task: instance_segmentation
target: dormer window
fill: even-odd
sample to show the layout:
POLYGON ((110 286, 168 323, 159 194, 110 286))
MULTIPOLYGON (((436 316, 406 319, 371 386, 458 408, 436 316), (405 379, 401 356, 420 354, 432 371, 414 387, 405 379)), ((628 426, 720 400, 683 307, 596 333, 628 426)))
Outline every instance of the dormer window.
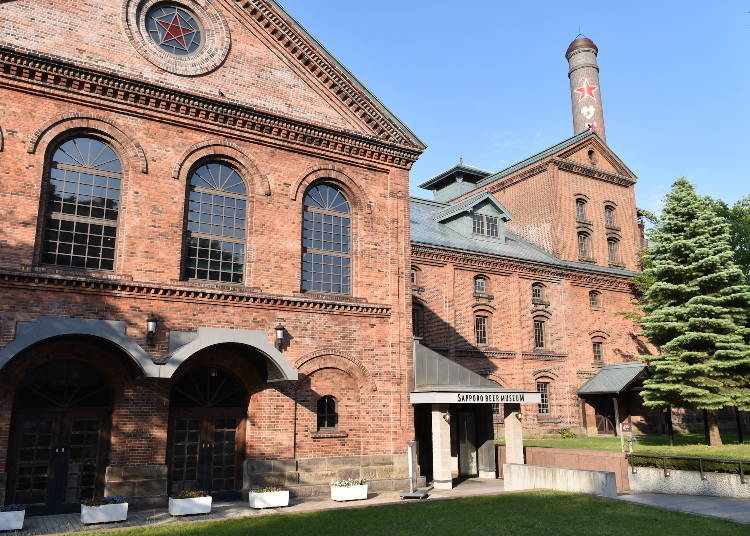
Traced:
POLYGON ((499 237, 499 225, 497 216, 493 216, 475 213, 473 216, 473 233, 475 234, 492 237, 499 237))

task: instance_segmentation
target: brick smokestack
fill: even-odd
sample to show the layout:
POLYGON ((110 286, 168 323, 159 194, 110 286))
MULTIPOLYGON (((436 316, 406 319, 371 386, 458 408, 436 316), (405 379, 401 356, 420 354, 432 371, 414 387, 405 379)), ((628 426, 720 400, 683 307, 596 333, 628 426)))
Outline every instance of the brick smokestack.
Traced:
POLYGON ((599 84, 599 68, 597 62, 598 49, 592 40, 585 37, 579 37, 572 42, 566 52, 566 58, 569 63, 569 71, 574 129, 575 134, 588 130, 594 130, 606 142, 603 109, 599 84))

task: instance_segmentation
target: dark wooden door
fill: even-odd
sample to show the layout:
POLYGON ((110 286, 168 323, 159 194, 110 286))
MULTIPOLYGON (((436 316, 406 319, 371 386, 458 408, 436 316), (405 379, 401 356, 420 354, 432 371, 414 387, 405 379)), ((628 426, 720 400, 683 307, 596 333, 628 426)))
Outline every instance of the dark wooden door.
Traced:
POLYGON ((612 400, 608 398, 598 398, 593 401, 597 430, 599 434, 606 435, 615 435, 615 426, 614 409, 612 400))
POLYGON ((37 413, 20 414, 15 417, 9 468, 9 502, 29 505, 29 514, 75 511, 83 501, 102 494, 105 465, 106 443, 105 417, 101 411, 88 411, 80 409, 69 412, 50 411, 45 415, 37 413))
POLYGON ((241 439, 243 419, 234 411, 210 409, 203 410, 177 411, 172 420, 170 438, 170 493, 174 494, 184 491, 192 491, 199 490, 209 492, 214 496, 231 496, 241 489, 241 467, 243 444, 241 439))

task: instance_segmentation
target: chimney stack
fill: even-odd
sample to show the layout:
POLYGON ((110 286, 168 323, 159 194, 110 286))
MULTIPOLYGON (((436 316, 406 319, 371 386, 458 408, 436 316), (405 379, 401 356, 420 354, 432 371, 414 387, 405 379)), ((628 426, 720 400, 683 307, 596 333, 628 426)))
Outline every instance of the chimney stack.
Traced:
POLYGON ((599 82, 599 69, 597 63, 598 48, 593 41, 585 37, 578 37, 571 43, 566 52, 566 58, 569 63, 569 71, 568 75, 570 80, 574 133, 577 134, 589 130, 593 130, 606 142, 604 118, 599 82))

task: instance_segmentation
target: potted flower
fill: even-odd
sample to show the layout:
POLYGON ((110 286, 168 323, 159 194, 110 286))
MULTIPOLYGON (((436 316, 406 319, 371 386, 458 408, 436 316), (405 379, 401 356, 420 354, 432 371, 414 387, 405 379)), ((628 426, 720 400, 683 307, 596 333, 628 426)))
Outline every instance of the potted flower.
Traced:
POLYGON ((173 516, 178 516, 202 514, 207 514, 211 512, 212 504, 212 497, 203 491, 184 491, 173 497, 169 497, 169 514, 173 516))
POLYGON ((84 502, 81 506, 81 524, 107 523, 127 520, 128 504, 125 497, 119 496, 112 496, 101 499, 95 499, 84 502))
POLYGON ((10 504, 12 505, 0 506, 0 531, 21 530, 23 526, 25 514, 25 505, 15 504, 10 504))
POLYGON ((368 490, 367 480, 361 479, 348 479, 331 482, 331 498, 336 501, 362 500, 367 498, 368 490))
POLYGON ((249 506, 256 509, 265 508, 271 508, 284 507, 289 505, 289 490, 287 489, 275 487, 267 487, 262 489, 252 490, 249 493, 249 506))

